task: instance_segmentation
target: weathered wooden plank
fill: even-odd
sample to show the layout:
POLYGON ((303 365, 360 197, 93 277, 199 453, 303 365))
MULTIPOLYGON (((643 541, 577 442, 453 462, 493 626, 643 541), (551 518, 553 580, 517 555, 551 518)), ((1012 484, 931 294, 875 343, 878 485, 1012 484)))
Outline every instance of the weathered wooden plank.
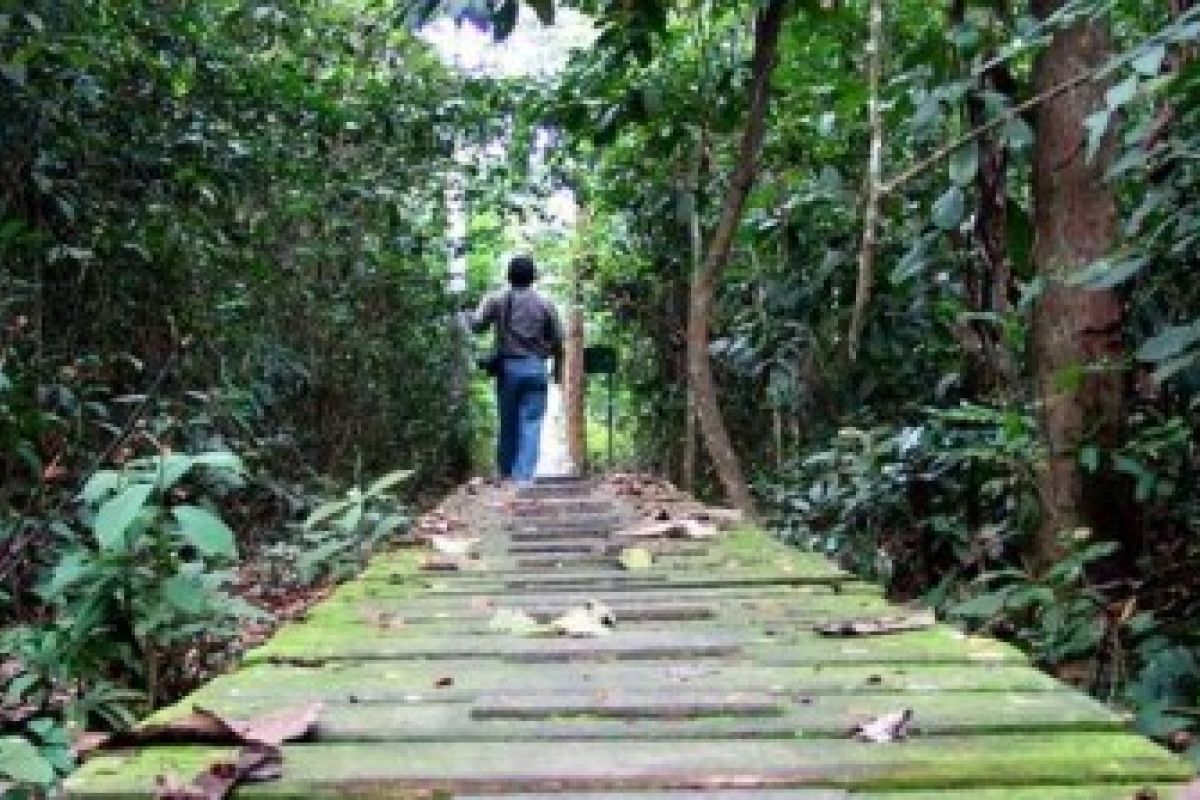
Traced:
MULTIPOLYGON (((678 691, 670 695, 640 694, 618 690, 580 695, 485 695, 473 703, 445 702, 431 694, 387 703, 331 703, 322 708, 315 736, 317 741, 463 742, 467 741, 721 739, 845 739, 853 725, 908 706, 914 713, 914 736, 970 734, 1121 731, 1126 723, 1118 716, 1074 694, 1050 693, 994 695, 967 693, 904 699, 891 695, 782 696, 758 692, 714 692, 678 691)), ((204 706, 239 718, 273 712, 279 706, 268 698, 243 697, 220 700, 204 706)), ((193 706, 189 701, 158 713, 152 721, 163 721, 187 714, 193 706)))
MULTIPOLYGON (((1190 779, 1191 767, 1151 743, 1125 734, 1054 734, 919 738, 895 745, 877 746, 846 740, 739 740, 557 741, 550 756, 545 742, 395 743, 304 744, 284 746, 284 775, 280 781, 241 788, 238 797, 403 797, 416 791, 471 792, 518 792, 683 789, 771 789, 813 787, 856 789, 948 789, 983 786, 1060 785, 1108 783, 1181 782, 1190 779)), ((166 747, 97 757, 66 783, 68 797, 144 797, 152 793, 155 777, 167 771, 190 776, 214 757, 228 757, 228 749, 166 747)))
POLYGON ((850 796, 856 800, 1121 800, 1178 800, 1183 787, 1178 785, 1112 784, 1081 786, 1044 785, 1010 786, 1002 788, 975 787, 968 789, 931 791, 927 790, 898 792, 855 792, 850 796))
POLYGON ((519 500, 526 501, 585 498, 592 494, 596 488, 591 482, 582 480, 567 482, 543 483, 518 488, 514 496, 519 500))
POLYGON ((294 625, 266 645, 247 654, 246 662, 339 660, 502 658, 519 663, 539 663, 548 661, 657 659, 722 657, 739 653, 746 639, 742 636, 721 633, 666 635, 654 633, 619 632, 607 637, 591 639, 560 637, 523 637, 505 634, 416 637, 395 635, 361 626, 329 630, 294 625))
POLYGON ((881 597, 883 592, 878 585, 857 581, 829 584, 742 586, 664 586, 657 589, 643 587, 629 594, 623 588, 607 589, 592 586, 560 588, 556 591, 537 589, 530 591, 505 590, 501 583, 468 582, 445 580, 433 574, 401 576, 394 580, 355 581, 339 589, 336 599, 367 598, 380 599, 393 598, 426 599, 430 601, 453 600, 471 602, 472 598, 496 598, 501 596, 515 598, 512 602, 525 604, 530 596, 572 595, 581 600, 613 598, 633 594, 640 598, 673 597, 682 599, 699 597, 727 600, 783 599, 807 596, 854 595, 881 597))
POLYGON ((471 634, 421 636, 410 630, 387 630, 366 623, 330 625, 304 623, 287 626, 269 643, 247 654, 247 662, 305 660, 501 658, 528 663, 564 660, 629 659, 714 657, 744 654, 763 663, 790 664, 893 663, 1027 663, 1026 657, 1014 647, 988 638, 966 636, 944 625, 930 630, 858 639, 827 638, 810 631, 782 631, 772 636, 768 630, 722 629, 691 633, 678 631, 687 623, 666 624, 667 630, 621 629, 599 638, 529 637, 491 631, 471 634))
POLYGON ((737 790, 697 791, 593 793, 595 792, 563 794, 529 793, 498 795, 461 795, 455 800, 845 800, 851 796, 842 790, 815 789, 793 789, 789 790, 772 790, 742 791, 737 790))
POLYGON ((460 795, 455 800, 848 800, 1174 800, 1181 786, 1160 786, 1126 785, 1072 786, 1049 786, 1007 787, 996 790, 974 788, 969 790, 900 792, 859 792, 849 793, 839 790, 811 790, 705 791, 573 793, 568 795, 552 793, 491 795, 460 795))
POLYGON ((264 664, 247 667, 217 679, 198 690, 184 703, 211 706, 260 698, 272 704, 299 704, 309 699, 340 703, 435 702, 473 702, 483 692, 523 693, 543 697, 582 692, 613 692, 632 687, 654 687, 661 690, 754 691, 793 697, 848 694, 907 695, 916 703, 925 695, 962 692, 1069 693, 1067 689, 1043 673, 1023 667, 981 664, 969 666, 923 665, 919 668, 852 665, 832 667, 797 666, 767 667, 749 663, 718 660, 681 664, 670 662, 550 663, 533 666, 476 658, 472 660, 336 662, 314 667, 264 664))
POLYGON ((532 518, 575 518, 613 514, 616 510, 614 503, 607 499, 585 499, 570 498, 566 499, 551 499, 531 500, 513 499, 508 511, 520 521, 532 518))

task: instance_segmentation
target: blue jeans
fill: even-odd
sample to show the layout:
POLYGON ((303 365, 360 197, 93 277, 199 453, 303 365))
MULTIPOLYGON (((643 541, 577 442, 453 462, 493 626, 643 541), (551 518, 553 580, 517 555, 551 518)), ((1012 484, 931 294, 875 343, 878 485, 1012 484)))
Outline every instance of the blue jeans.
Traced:
POLYGON ((532 480, 537 470, 542 423, 546 411, 548 384, 545 360, 532 357, 504 358, 497 380, 497 396, 499 411, 499 430, 497 452, 497 460, 500 477, 525 481, 532 480))

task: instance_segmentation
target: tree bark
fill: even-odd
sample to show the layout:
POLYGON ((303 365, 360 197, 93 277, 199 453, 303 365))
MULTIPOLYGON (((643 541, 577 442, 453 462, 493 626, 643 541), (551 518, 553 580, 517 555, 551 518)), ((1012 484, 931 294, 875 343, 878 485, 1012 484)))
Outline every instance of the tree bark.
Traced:
MULTIPOLYGON (((689 175, 691 199, 691 207, 688 219, 688 232, 692 279, 689 283, 694 284, 697 275, 702 271, 704 262, 704 246, 700 207, 700 184, 703 174, 703 167, 707 152, 708 140, 706 128, 701 126, 697 139, 696 151, 693 157, 689 175)), ((698 446, 697 437, 697 420, 694 382, 689 378, 685 386, 684 433, 681 462, 680 485, 684 491, 690 492, 694 491, 697 466, 698 446)), ((690 352, 689 346, 685 361, 690 352)))
POLYGON ((573 471, 578 475, 586 474, 589 468, 587 456, 586 438, 585 399, 586 377, 584 373, 584 316, 580 294, 578 265, 573 279, 572 296, 567 325, 564 358, 563 394, 566 417, 567 448, 573 471))
POLYGON ((856 293, 847 343, 847 356, 852 363, 856 358, 860 339, 865 323, 866 310, 871 296, 878 239, 882 176, 883 124, 880 90, 882 70, 883 34, 883 0, 871 0, 869 15, 869 33, 867 46, 869 97, 869 120, 870 138, 862 241, 860 250, 856 293))
POLYGON ((765 133, 771 81, 786 4, 785 0, 771 0, 756 16, 750 101, 735 168, 722 207, 718 223, 710 239, 703 264, 694 276, 690 294, 687 348, 689 379, 693 388, 697 420, 716 473, 731 503, 749 516, 754 516, 755 507, 738 455, 734 449, 722 416, 709 360, 709 320, 716 283, 729 260, 734 237, 741 221, 747 196, 757 177, 765 133))
MULTIPOLYGON (((1117 207, 1113 193, 1102 178, 1115 150, 1112 130, 1094 158, 1088 162, 1084 119, 1105 105, 1105 84, 1090 79, 1037 109, 1033 172, 1035 227, 1034 262, 1046 288, 1033 316, 1032 351, 1041 427, 1048 453, 1039 477, 1043 516, 1031 550, 1033 568, 1040 573, 1064 554, 1063 531, 1103 522, 1096 506, 1089 508, 1077 451, 1086 438, 1105 448, 1119 442, 1122 405, 1122 377, 1116 369, 1122 355, 1122 307, 1115 291, 1081 289, 1065 284, 1064 277, 1110 252, 1117 234, 1117 207)), ((1035 64, 1035 89, 1038 94, 1107 62, 1112 49, 1105 20, 1085 20, 1057 33, 1035 64)), ((1034 0, 1033 10, 1042 20, 1059 9, 1068 0, 1034 0)))

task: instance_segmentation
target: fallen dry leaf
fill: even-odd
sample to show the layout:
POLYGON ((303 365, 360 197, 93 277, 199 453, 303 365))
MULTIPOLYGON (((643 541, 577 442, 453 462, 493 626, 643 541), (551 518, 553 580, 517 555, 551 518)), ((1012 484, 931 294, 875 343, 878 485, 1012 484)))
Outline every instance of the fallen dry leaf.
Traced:
POLYGON ((850 730, 850 734, 859 741, 882 744, 900 741, 906 738, 909 734, 913 713, 911 709, 905 709, 901 711, 883 715, 867 722, 856 725, 850 730))
POLYGON ((203 742, 217 744, 257 744, 276 745, 304 737, 315 724, 322 707, 319 702, 288 709, 247 719, 233 718, 196 706, 192 713, 171 721, 140 726, 129 732, 114 737, 115 743, 203 742))
POLYGON ((589 600, 584 606, 572 608, 550 623, 551 628, 562 635, 582 638, 599 637, 609 635, 616 626, 615 614, 601 601, 589 600))
POLYGON ((479 537, 454 537, 434 534, 428 537, 430 546, 436 551, 442 555, 458 558, 464 557, 474 549, 480 542, 479 537))
POLYGON ((498 632, 525 636, 542 634, 547 632, 547 628, 527 613, 519 609, 499 608, 494 613, 489 623, 489 629, 498 632))
POLYGON ((259 782, 278 779, 282 773, 282 754, 279 748, 273 745, 251 744, 240 748, 236 762, 220 761, 210 765, 186 784, 171 776, 158 776, 155 797, 159 800, 224 800, 240 782, 259 782))

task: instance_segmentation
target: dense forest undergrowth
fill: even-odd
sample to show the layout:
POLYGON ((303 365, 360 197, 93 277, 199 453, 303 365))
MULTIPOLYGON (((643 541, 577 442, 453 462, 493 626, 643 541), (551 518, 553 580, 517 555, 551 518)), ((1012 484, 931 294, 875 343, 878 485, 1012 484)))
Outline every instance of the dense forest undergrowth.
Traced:
POLYGON ((487 389, 471 385, 447 265, 466 248, 471 299, 489 282, 497 259, 553 192, 571 189, 580 212, 571 236, 545 232, 526 242, 557 277, 568 311, 585 314, 588 340, 615 342, 621 355, 620 459, 761 514, 798 545, 819 549, 964 623, 1022 642, 1051 671, 1135 712, 1143 730, 1186 751, 1198 718, 1200 298, 1197 288, 1200 12, 1187 0, 745 0, 585 0, 561 4, 595 19, 599 38, 549 79, 478 77, 448 68, 413 30, 441 13, 501 41, 565 13, 553 0, 184 2, 28 1, 0 6, 0 631, 0 777, 46 786, 72 767, 82 731, 116 728, 191 687, 405 526, 410 508, 479 467, 487 389), (455 240, 448 196, 466 186, 467 239, 455 240))

